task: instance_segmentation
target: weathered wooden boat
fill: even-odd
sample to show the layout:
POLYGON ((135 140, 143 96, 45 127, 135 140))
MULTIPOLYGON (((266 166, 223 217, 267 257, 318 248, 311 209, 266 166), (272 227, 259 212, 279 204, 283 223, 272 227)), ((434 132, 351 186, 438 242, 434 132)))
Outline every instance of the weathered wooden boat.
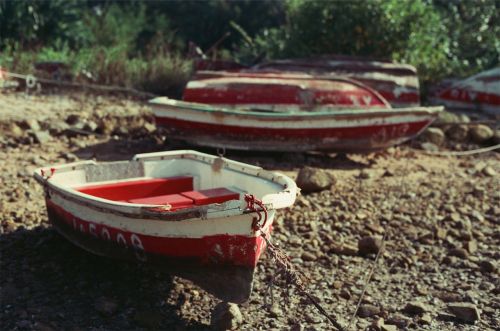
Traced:
POLYGON ((318 111, 323 106, 335 106, 341 108, 349 107, 364 108, 390 108, 390 104, 377 92, 364 84, 345 77, 333 77, 323 78, 305 74, 266 73, 244 72, 210 71, 202 71, 196 73, 193 79, 186 86, 183 96, 183 101, 211 104, 229 108, 247 107, 264 110, 277 110, 285 107, 286 111, 308 107, 313 107, 318 111))
POLYGON ((444 105, 447 109, 454 110, 461 110, 479 112, 495 116, 500 116, 500 68, 496 68, 479 73, 464 80, 457 81, 444 88, 437 92, 435 96, 430 98, 432 103, 444 105))
POLYGON ((244 150, 275 151, 307 151, 314 150, 348 152, 362 152, 386 148, 403 142, 417 135, 435 120, 442 107, 416 107, 393 109, 344 109, 322 106, 320 110, 310 109, 300 109, 273 111, 240 108, 234 109, 204 104, 174 100, 161 96, 150 101, 158 125, 166 129, 170 138, 177 139, 196 145, 244 150))
POLYGON ((410 65, 394 63, 386 61, 375 60, 344 56, 327 56, 315 58, 275 60, 253 66, 251 70, 268 72, 271 71, 294 72, 301 72, 310 73, 318 75, 341 75, 349 77, 365 84, 377 91, 394 107, 408 107, 420 105, 420 99, 419 82, 416 68, 410 65))
POLYGON ((97 163, 93 160, 37 169, 34 176, 45 188, 47 209, 50 221, 61 234, 73 243, 93 253, 107 257, 136 260, 153 264, 173 274, 189 279, 222 299, 234 302, 247 301, 251 291, 254 269, 265 247, 265 241, 260 233, 268 235, 271 231, 275 210, 293 205, 296 195, 296 185, 291 179, 281 174, 266 171, 258 167, 193 151, 183 150, 136 155, 131 161, 97 163))

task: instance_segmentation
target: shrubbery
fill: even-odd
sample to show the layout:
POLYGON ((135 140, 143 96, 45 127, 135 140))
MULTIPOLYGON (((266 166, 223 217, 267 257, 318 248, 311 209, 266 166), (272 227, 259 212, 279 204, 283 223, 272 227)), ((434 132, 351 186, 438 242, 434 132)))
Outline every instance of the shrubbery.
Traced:
POLYGON ((89 79, 93 82, 134 87, 158 93, 178 94, 191 72, 191 61, 185 57, 190 41, 206 50, 224 35, 231 33, 220 44, 215 53, 220 56, 233 57, 248 64, 265 55, 269 58, 300 57, 325 54, 340 54, 375 57, 413 64, 417 67, 423 82, 435 81, 448 76, 463 76, 498 65, 500 50, 499 2, 494 0, 460 1, 436 0, 420 0, 312 1, 305 0, 271 1, 243 1, 233 2, 224 0, 168 2, 152 2, 104 0, 54 0, 50 1, 0 0, 0 65, 21 72, 31 72, 34 61, 61 61, 67 63, 77 79, 89 79))

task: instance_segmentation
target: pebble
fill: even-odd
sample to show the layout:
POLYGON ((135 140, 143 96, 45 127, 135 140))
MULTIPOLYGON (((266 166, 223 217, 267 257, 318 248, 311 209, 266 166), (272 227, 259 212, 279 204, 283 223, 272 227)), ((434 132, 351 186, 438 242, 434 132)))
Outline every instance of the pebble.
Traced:
POLYGON ((450 311, 458 320, 466 322, 474 322, 480 319, 480 314, 475 304, 470 303, 466 302, 461 302, 459 303, 452 303, 448 304, 448 308, 450 311))
POLYGON ((442 145, 445 139, 445 135, 443 131, 440 128, 430 127, 422 134, 421 139, 434 144, 438 146, 442 145))
POLYGON ((467 138, 469 133, 469 129, 467 125, 454 125, 446 131, 446 135, 452 139, 456 141, 461 142, 465 141, 467 138))
POLYGON ((477 245, 477 241, 475 240, 469 240, 464 244, 464 248, 466 249, 468 253, 473 254, 477 251, 478 247, 477 245))
POLYGON ((311 252, 306 251, 301 254, 301 259, 304 261, 315 261, 317 258, 316 254, 315 254, 311 252))
POLYGON ((423 142, 425 143, 421 143, 421 145, 420 145, 423 150, 430 152, 437 152, 439 151, 439 147, 436 144, 428 142, 423 142))
POLYGON ((277 303, 273 303, 275 304, 272 304, 269 310, 269 316, 273 318, 276 318, 282 315, 282 311, 280 307, 277 303))
POLYGON ((496 172, 491 166, 486 166, 486 167, 482 169, 482 173, 487 176, 492 177, 496 176, 497 173, 496 172))
POLYGON ((221 302, 215 306, 215 307, 212 311, 210 323, 212 328, 217 331, 234 330, 238 329, 243 322, 243 318, 238 306, 235 303, 221 302))
POLYGON ((363 318, 369 317, 380 314, 381 312, 380 308, 374 305, 368 304, 362 304, 359 309, 357 313, 357 315, 363 318))
POLYGON ((358 248, 359 254, 363 256, 366 255, 373 254, 377 254, 380 249, 381 249, 382 245, 382 238, 378 236, 366 236, 361 238, 358 242, 358 248))
POLYGON ((497 269, 497 267, 495 263, 491 261, 487 260, 484 260, 480 262, 479 267, 480 265, 480 270, 484 273, 495 273, 497 269))
POLYGON ((33 134, 34 139, 35 137, 35 142, 39 143, 40 144, 44 144, 50 141, 51 140, 51 136, 49 132, 47 131, 34 131, 33 134))
POLYGON ((482 124, 477 124, 479 125, 474 125, 469 128, 470 135, 473 141, 477 143, 483 143, 489 140, 494 136, 494 132, 491 128, 487 126, 482 124))
POLYGON ((469 254, 466 249, 462 248, 453 248, 448 251, 449 256, 452 256, 457 257, 461 259, 467 259, 469 255, 469 254))
POLYGON ((403 310, 403 312, 404 312, 410 315, 422 315, 425 313, 429 311, 429 309, 426 305, 421 302, 416 301, 412 301, 412 302, 407 303, 403 310))
POLYGON ((432 318, 430 314, 428 313, 424 313, 419 320, 419 323, 425 325, 431 325, 432 323, 432 318))

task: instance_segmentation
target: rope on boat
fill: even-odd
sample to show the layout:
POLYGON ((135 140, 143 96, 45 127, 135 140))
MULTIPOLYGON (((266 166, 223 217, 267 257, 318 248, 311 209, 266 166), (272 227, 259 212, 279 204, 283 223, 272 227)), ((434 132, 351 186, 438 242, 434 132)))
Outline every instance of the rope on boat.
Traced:
POLYGON ((31 74, 23 74, 7 71, 0 68, 0 78, 4 77, 8 77, 15 78, 20 80, 24 80, 27 88, 32 89, 36 88, 41 89, 39 83, 47 83, 55 85, 76 88, 74 87, 81 88, 90 89, 111 92, 116 92, 133 94, 140 95, 147 97, 154 97, 158 96, 155 94, 131 88, 114 85, 106 85, 83 83, 79 83, 73 82, 66 80, 62 80, 45 78, 37 77, 31 74))
POLYGON ((476 149, 464 151, 442 151, 444 152, 436 151, 420 151, 421 153, 430 155, 447 156, 463 156, 479 154, 493 151, 499 149, 500 149, 500 144, 497 144, 492 146, 476 149))
POLYGON ((272 243, 264 230, 264 227, 267 221, 268 215, 266 208, 262 201, 249 194, 245 194, 245 200, 247 204, 247 209, 257 214, 252 224, 252 227, 254 231, 260 230, 260 235, 266 243, 267 246, 272 256, 273 261, 275 262, 290 283, 294 284, 301 294, 307 298, 318 310, 323 316, 325 316, 336 329, 341 331, 345 329, 340 325, 335 316, 330 315, 311 294, 307 292, 306 285, 309 281, 308 277, 291 262, 291 260, 283 250, 272 243), (263 220, 262 224, 259 223, 263 220))

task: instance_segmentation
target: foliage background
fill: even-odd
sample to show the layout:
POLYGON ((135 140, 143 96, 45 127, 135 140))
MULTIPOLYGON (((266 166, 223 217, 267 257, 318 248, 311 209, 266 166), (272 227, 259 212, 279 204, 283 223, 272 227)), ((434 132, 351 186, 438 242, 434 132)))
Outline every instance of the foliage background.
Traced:
POLYGON ((500 49, 500 0, 407 0, 324 1, 289 0, 285 1, 231 1, 223 0, 201 1, 188 1, 84 0, 18 1, 0 0, 0 65, 20 72, 31 72, 35 61, 62 61, 68 64, 75 77, 101 83, 131 86, 157 93, 178 94, 191 73, 192 65, 187 55, 191 41, 205 51, 229 32, 212 55, 221 58, 233 58, 248 64, 261 57, 274 58, 301 57, 324 54, 341 54, 374 57, 409 63, 417 67, 423 84, 435 82, 445 77, 462 77, 499 65, 500 49))

